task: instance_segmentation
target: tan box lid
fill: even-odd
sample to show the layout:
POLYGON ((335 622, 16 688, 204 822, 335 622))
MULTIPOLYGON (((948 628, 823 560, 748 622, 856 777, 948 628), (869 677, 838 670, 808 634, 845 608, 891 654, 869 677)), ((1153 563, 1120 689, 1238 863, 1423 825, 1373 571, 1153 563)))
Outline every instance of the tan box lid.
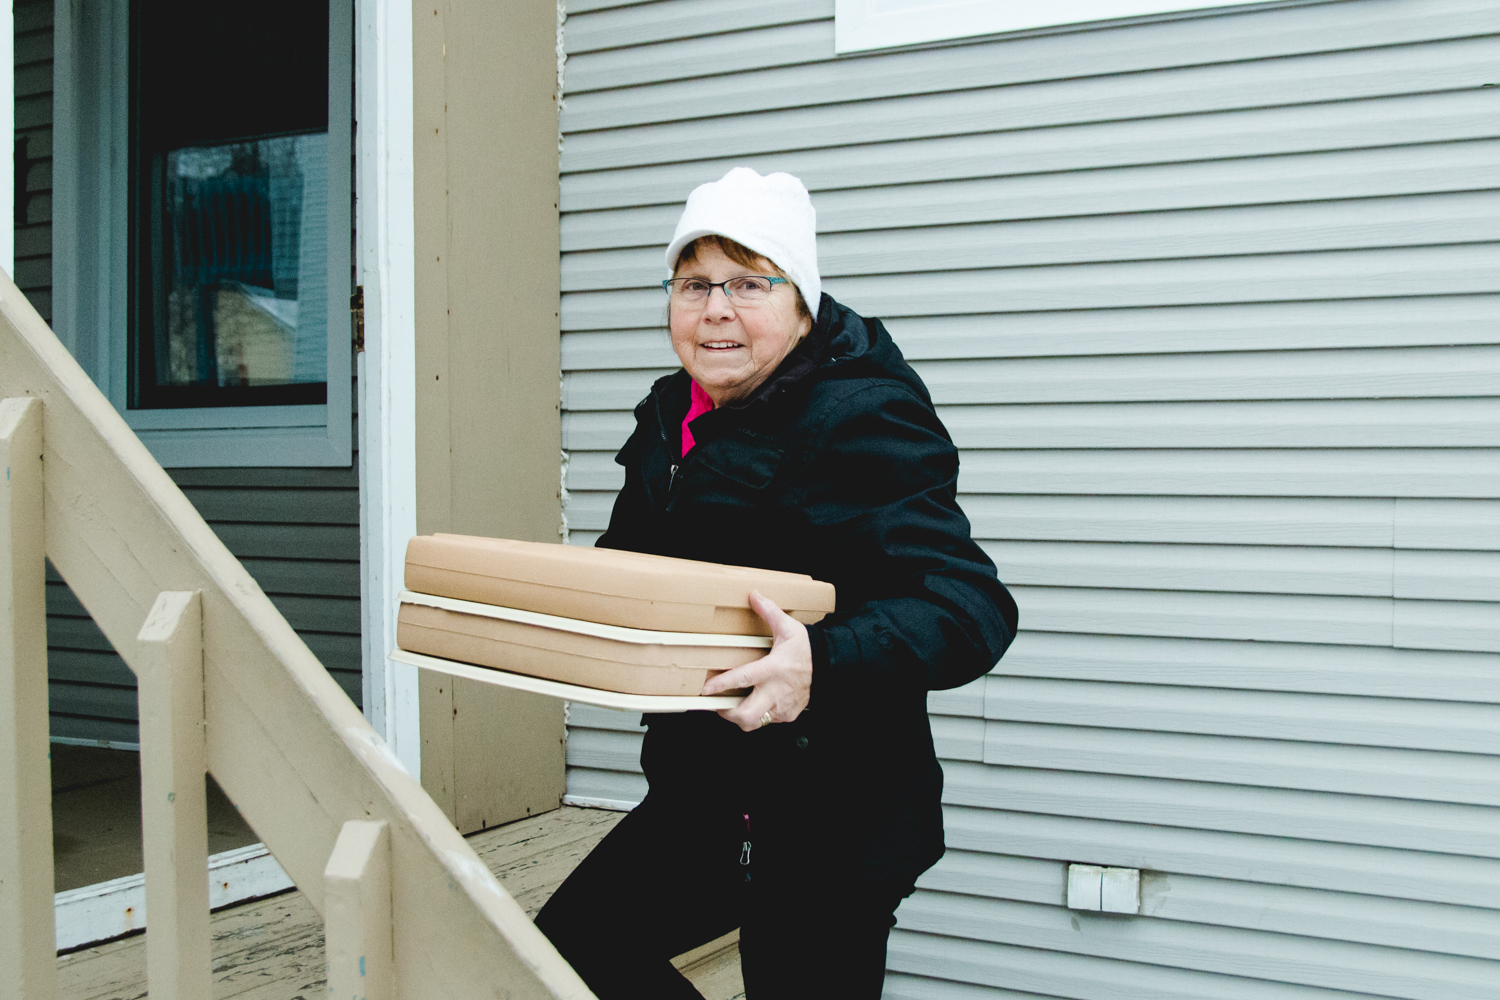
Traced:
POLYGON ((748 606, 748 592, 757 590, 799 621, 811 624, 835 609, 835 587, 805 575, 596 548, 446 534, 413 537, 407 546, 405 588, 416 592, 637 629, 767 636, 769 628, 748 606))

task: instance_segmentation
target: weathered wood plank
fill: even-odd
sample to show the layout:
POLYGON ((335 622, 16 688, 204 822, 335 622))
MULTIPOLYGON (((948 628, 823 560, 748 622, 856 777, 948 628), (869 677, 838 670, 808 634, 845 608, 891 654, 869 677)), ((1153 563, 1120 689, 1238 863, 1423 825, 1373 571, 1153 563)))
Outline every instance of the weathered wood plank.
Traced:
POLYGON ((611 811, 565 808, 483 832, 470 838, 475 851, 529 915, 534 917, 562 881, 614 826, 624 814, 611 811))
MULTIPOLYGON (((285 1000, 297 996, 322 996, 326 982, 322 922, 304 894, 294 892, 245 906, 227 909, 213 916, 213 970, 211 996, 216 1000, 285 1000)), ((60 993, 67 1000, 133 1000, 146 994, 145 935, 138 935, 74 952, 59 959, 60 993)))
MULTIPOLYGON (((324 925, 304 894, 297 892, 218 912, 212 918, 214 980, 211 995, 216 1000, 283 1000, 300 996, 309 998, 326 994, 324 925)), ((506 888, 533 915, 582 858, 623 817, 621 813, 566 807, 474 835, 467 841, 506 888)), ((77 951, 58 960, 62 985, 60 995, 68 1000, 134 1000, 145 992, 144 936, 136 936, 77 951)), ((679 957, 675 963, 708 1000, 740 1000, 744 994, 739 972, 737 935, 733 934, 679 957)))

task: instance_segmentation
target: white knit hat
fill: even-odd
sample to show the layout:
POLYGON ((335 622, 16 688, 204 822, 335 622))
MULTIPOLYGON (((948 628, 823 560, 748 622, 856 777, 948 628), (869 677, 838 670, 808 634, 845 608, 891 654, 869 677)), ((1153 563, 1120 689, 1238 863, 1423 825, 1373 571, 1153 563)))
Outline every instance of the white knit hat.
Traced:
POLYGON ((668 271, 674 270, 680 253, 690 242, 707 235, 725 236, 775 263, 796 285, 813 315, 817 316, 821 294, 816 245, 816 213, 807 190, 799 179, 782 171, 763 176, 749 167, 734 167, 718 181, 702 184, 691 192, 665 255, 668 271))

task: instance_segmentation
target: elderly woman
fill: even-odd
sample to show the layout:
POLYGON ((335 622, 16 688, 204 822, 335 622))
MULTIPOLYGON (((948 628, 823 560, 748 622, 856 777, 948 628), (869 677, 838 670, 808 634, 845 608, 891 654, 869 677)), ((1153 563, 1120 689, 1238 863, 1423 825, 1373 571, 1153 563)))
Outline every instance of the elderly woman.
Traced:
POLYGON ((626 477, 600 546, 808 574, 837 587, 837 612, 806 627, 757 594, 750 601, 775 638, 768 656, 709 680, 704 695, 748 687, 751 693, 733 710, 647 716, 642 762, 650 793, 578 867, 537 917, 538 924, 601 999, 700 997, 669 959, 739 927, 745 993, 750 1000, 877 998, 882 990, 887 939, 897 905, 944 852, 939 768, 926 713, 927 692, 969 683, 991 669, 1016 634, 1017 610, 956 502, 957 453, 920 381, 879 321, 862 318, 820 291, 813 206, 799 179, 738 168, 692 192, 667 252, 670 335, 683 369, 659 380, 635 410, 636 429, 616 458, 626 477))

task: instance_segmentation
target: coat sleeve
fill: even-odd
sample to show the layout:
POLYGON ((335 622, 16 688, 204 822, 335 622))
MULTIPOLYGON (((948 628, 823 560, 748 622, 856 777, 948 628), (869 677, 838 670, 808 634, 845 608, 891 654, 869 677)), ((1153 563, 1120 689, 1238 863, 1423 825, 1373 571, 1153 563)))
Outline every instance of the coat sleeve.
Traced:
POLYGON ((807 450, 799 499, 802 534, 838 591, 838 611, 809 628, 814 658, 813 705, 827 693, 943 689, 959 686, 985 674, 999 659, 1016 634, 1018 609, 999 579, 993 563, 972 539, 969 522, 955 499, 959 454, 930 404, 903 385, 878 381, 839 401, 807 450))

